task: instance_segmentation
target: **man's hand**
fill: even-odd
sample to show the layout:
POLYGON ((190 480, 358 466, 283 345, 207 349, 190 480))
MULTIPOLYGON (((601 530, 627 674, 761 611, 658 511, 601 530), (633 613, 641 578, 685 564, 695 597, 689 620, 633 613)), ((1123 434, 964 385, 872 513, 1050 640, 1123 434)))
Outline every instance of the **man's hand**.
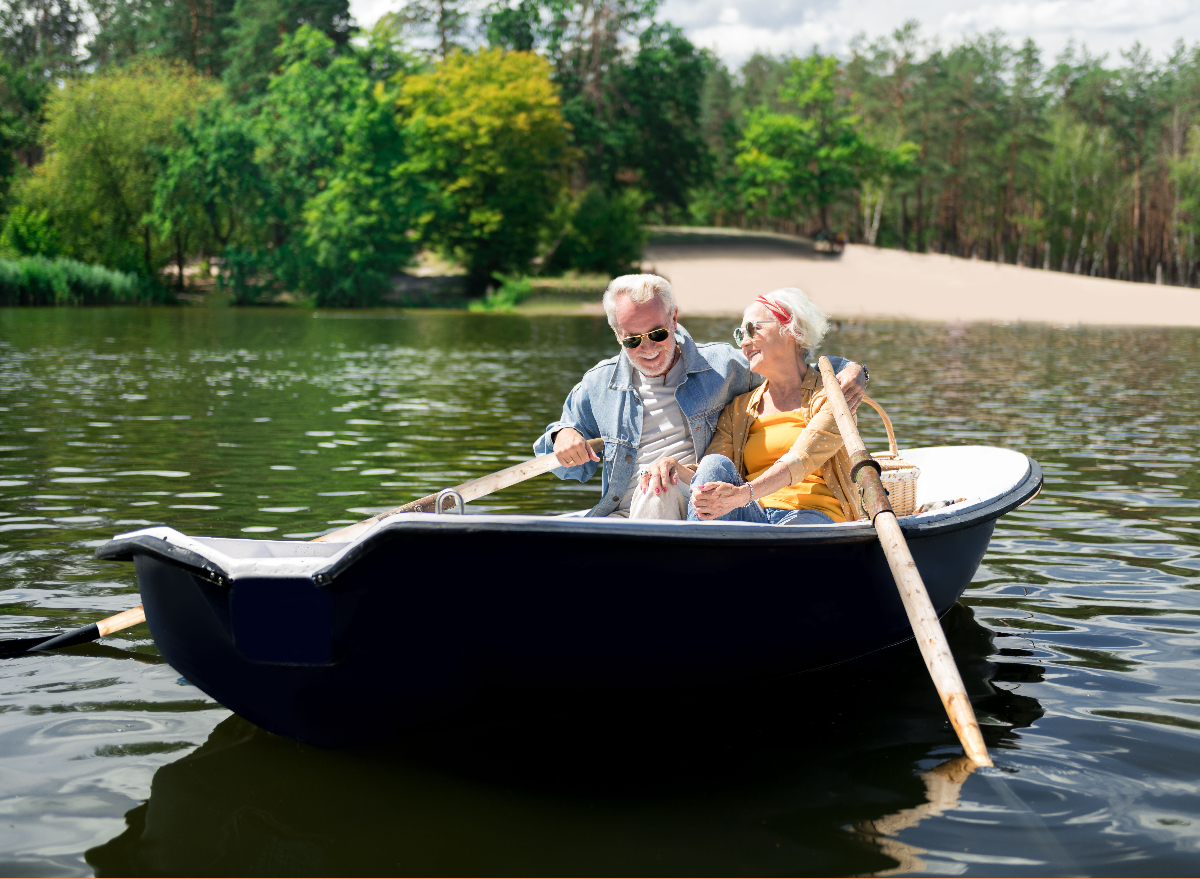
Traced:
POLYGON ((849 364, 837 375, 838 381, 851 411, 855 411, 861 402, 864 395, 867 382, 866 373, 861 364, 855 362, 849 364))
POLYGON ((592 450, 582 435, 574 429, 569 427, 564 427, 556 434, 553 449, 560 465, 567 467, 579 466, 589 461, 596 462, 601 460, 592 450))

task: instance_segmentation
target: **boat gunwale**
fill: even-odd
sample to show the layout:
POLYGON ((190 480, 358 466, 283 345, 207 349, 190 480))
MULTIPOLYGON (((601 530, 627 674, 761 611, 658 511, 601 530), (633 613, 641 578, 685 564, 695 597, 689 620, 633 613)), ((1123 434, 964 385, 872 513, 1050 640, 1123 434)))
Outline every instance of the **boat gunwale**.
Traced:
MULTIPOLYGON (((447 516, 414 513, 391 516, 310 575, 312 584, 328 587, 345 572, 378 548, 411 534, 452 531, 471 533, 505 532, 519 528, 523 533, 540 532, 550 536, 577 536, 625 542, 668 541, 677 547, 695 543, 727 542, 733 544, 834 545, 871 542, 877 538, 873 525, 865 520, 851 523, 789 527, 743 523, 708 523, 661 521, 638 521, 572 517, 492 515, 447 516)), ((928 521, 906 516, 898 520, 906 538, 915 539, 966 529, 988 520, 994 520, 1031 500, 1041 489, 1044 475, 1038 462, 1026 455, 1027 469, 1023 479, 999 495, 928 521)), ((206 556, 153 535, 137 532, 108 541, 94 551, 99 560, 132 561, 136 555, 145 555, 178 566, 215 585, 227 588, 236 575, 206 556)))

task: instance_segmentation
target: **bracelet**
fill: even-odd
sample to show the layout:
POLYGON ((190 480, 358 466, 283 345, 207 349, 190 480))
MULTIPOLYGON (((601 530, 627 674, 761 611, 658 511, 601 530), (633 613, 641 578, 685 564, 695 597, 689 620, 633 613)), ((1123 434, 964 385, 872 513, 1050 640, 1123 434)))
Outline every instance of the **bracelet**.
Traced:
POLYGON ((750 499, 748 503, 742 506, 748 506, 754 503, 753 491, 753 487, 751 483, 745 483, 749 489, 750 493, 750 499))

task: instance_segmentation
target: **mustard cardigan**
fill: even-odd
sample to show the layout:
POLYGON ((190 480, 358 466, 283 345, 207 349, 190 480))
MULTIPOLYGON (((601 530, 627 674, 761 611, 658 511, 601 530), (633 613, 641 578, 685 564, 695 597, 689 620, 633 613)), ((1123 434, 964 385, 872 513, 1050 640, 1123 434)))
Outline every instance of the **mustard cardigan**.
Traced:
MULTIPOLYGON (((802 408, 807 410, 808 423, 791 448, 781 459, 788 467, 792 485, 801 481, 818 469, 826 485, 839 502, 847 521, 865 518, 860 498, 849 477, 849 460, 831 408, 825 405, 826 396, 822 389, 822 377, 817 367, 809 366, 802 384, 802 408)), ((759 405, 767 386, 766 381, 757 388, 737 397, 727 405, 720 415, 713 438, 704 455, 718 454, 729 458, 743 477, 748 476, 744 461, 744 450, 751 425, 758 416, 759 405)))

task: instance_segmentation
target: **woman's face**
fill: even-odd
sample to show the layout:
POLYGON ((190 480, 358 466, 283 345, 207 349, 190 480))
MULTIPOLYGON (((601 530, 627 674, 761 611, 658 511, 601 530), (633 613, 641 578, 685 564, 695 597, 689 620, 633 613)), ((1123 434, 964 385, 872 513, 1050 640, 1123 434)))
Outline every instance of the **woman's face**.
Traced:
POLYGON ((796 347, 791 338, 781 334, 779 323, 765 306, 756 303, 744 312, 743 321, 763 322, 757 326, 754 338, 744 337, 740 347, 749 362, 751 370, 767 378, 789 376, 795 373, 797 364, 796 347))

